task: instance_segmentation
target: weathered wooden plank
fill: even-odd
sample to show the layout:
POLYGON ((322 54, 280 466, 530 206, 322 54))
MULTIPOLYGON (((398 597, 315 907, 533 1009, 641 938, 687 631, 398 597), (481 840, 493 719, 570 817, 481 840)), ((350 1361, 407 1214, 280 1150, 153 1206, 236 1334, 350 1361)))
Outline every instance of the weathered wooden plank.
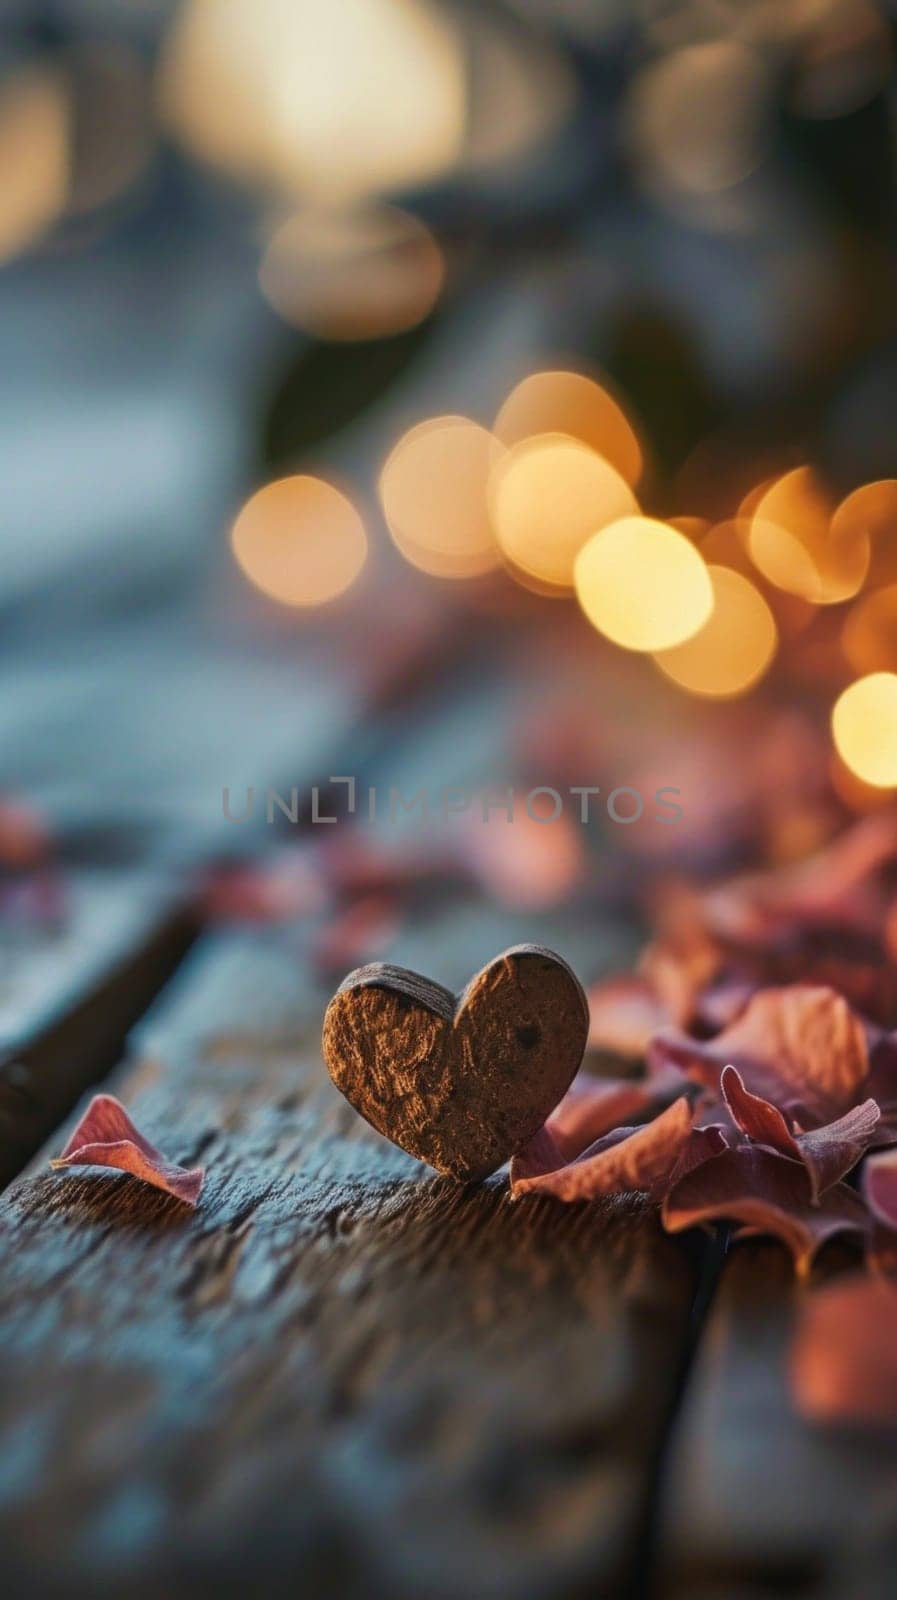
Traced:
POLYGON ((119 1058, 128 1029, 141 1016, 181 957, 195 931, 189 914, 169 883, 143 873, 109 874, 82 872, 71 875, 66 885, 66 916, 59 927, 8 927, 3 930, 3 972, 0 984, 0 1185, 11 1180, 89 1085, 97 1081, 119 1058))
POLYGON ((657 1452, 684 1344, 694 1276, 687 1248, 662 1234, 654 1215, 631 1203, 568 1209, 545 1201, 510 1204, 503 1178, 469 1190, 437 1178, 377 1137, 338 1097, 320 1064, 319 1033, 323 998, 304 981, 293 940, 270 933, 250 941, 218 937, 196 950, 142 1034, 144 1056, 116 1085, 138 1121, 174 1158, 207 1163, 208 1182, 195 1215, 121 1176, 34 1171, 9 1189, 0 1207, 0 1554, 6 1594, 147 1595, 313 1592, 344 1597, 538 1597, 625 1594, 633 1577, 657 1452))
POLYGON ((777 1596, 860 1597, 870 1600, 893 1593, 894 1542, 897 1531, 897 1446, 892 1436, 811 1425, 796 1415, 789 1397, 787 1358, 794 1317, 802 1294, 783 1249, 771 1243, 746 1243, 734 1247, 722 1275, 666 1463, 657 1568, 660 1592, 671 1600, 730 1600, 777 1596))

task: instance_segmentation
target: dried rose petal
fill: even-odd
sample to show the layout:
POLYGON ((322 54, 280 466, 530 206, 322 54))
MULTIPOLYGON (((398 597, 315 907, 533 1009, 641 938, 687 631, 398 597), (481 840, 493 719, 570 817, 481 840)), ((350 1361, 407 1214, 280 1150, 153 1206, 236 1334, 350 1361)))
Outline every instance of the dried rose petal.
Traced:
POLYGON ((859 1275, 832 1284, 808 1298, 801 1311, 792 1342, 789 1365, 791 1391, 796 1409, 811 1421, 894 1427, 897 1423, 897 1290, 880 1280, 859 1275))
POLYGON ((634 974, 616 976, 593 985, 588 992, 590 1015, 589 1046, 631 1059, 643 1058, 652 1037, 662 1028, 675 1020, 670 1008, 647 977, 634 974))
POLYGON ((547 1193, 567 1202, 589 1200, 605 1195, 638 1192, 655 1193, 670 1181, 692 1134, 692 1114, 685 1098, 675 1102, 650 1123, 638 1128, 618 1128, 589 1147, 573 1161, 546 1169, 545 1161, 555 1159, 538 1136, 511 1163, 510 1177, 512 1194, 515 1198, 527 1192, 547 1193))
POLYGON ((790 926, 837 925, 860 931, 877 932, 880 909, 874 875, 897 856, 897 813, 887 812, 865 818, 814 855, 791 866, 742 875, 708 893, 703 900, 708 930, 722 939, 740 944, 767 943, 790 926))
POLYGON ((876 1101, 869 1099, 848 1111, 839 1119, 806 1133, 792 1131, 782 1113, 766 1100, 749 1092, 736 1069, 730 1065, 722 1073, 721 1086, 726 1105, 738 1129, 757 1143, 766 1145, 784 1155, 803 1161, 809 1176, 813 1203, 817 1203, 822 1194, 855 1166, 872 1143, 881 1113, 876 1101))
POLYGON ((688 1082, 676 1068, 644 1079, 595 1078, 580 1072, 562 1101, 548 1119, 546 1125, 553 1138, 569 1160, 603 1135, 651 1110, 657 1110, 688 1087, 688 1082))
POLYGON ((113 1095, 97 1094, 92 1100, 66 1144, 61 1156, 50 1161, 51 1167, 98 1166, 122 1170, 161 1190, 168 1192, 190 1206, 196 1206, 204 1180, 204 1168, 186 1169, 168 1161, 137 1129, 123 1106, 113 1095))
POLYGON ((890 1151, 870 1156, 864 1164, 861 1179, 862 1194, 874 1218, 888 1228, 897 1229, 897 1151, 890 1151))
POLYGON ((662 1221, 669 1232, 678 1232, 700 1224, 724 1220, 742 1223, 738 1238, 751 1234, 770 1234, 781 1239, 791 1251, 799 1276, 806 1276, 817 1251, 829 1239, 840 1233, 864 1234, 868 1222, 862 1199, 842 1183, 832 1187, 817 1206, 813 1204, 809 1178, 803 1164, 754 1146, 743 1145, 710 1158, 676 1184, 663 1202, 662 1221))
POLYGON ((829 988, 796 985, 762 990, 753 997, 738 1020, 710 1041, 699 1041, 678 1030, 664 1030, 652 1041, 648 1056, 649 1066, 673 1065, 715 1090, 724 1065, 735 1064, 749 1090, 796 1116, 802 1124, 817 1125, 830 1120, 852 1105, 868 1071, 868 1051, 864 1027, 843 997, 829 988))

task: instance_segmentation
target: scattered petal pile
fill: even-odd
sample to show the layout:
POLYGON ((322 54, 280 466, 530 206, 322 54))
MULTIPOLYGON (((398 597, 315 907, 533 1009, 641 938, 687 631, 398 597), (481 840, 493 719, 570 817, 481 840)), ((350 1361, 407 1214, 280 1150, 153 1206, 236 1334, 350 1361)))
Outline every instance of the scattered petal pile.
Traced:
POLYGON ((544 1128, 511 1163, 511 1195, 543 1194, 568 1202, 638 1191, 659 1205, 662 1224, 671 1234, 720 1222, 735 1226, 735 1238, 761 1234, 781 1240, 805 1281, 820 1249, 836 1237, 865 1252, 868 1271, 808 1295, 797 1315, 790 1374, 795 1405, 813 1421, 897 1424, 897 985, 894 938, 897 921, 897 815, 891 811, 869 816, 799 865, 747 874, 705 888, 676 878, 652 893, 655 931, 634 972, 612 977, 591 990, 590 1047, 619 1061, 621 1073, 644 1061, 641 1077, 599 1078, 582 1073, 544 1128))

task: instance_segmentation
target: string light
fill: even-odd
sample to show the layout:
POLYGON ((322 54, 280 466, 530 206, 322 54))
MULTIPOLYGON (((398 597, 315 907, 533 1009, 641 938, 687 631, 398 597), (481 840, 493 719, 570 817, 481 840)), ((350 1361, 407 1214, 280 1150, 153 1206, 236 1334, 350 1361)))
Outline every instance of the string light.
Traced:
POLYGON ((495 464, 489 482, 489 507, 498 544, 511 569, 563 592, 573 588, 574 561, 586 540, 600 528, 639 508, 628 483, 607 460, 583 443, 565 434, 553 433, 528 438, 513 446, 495 464))
POLYGON ((658 652, 684 642, 705 625, 713 609, 713 589, 706 565, 689 538, 666 524, 646 517, 632 516, 618 520, 592 537, 578 555, 574 569, 577 598, 589 621, 604 635, 625 649, 646 652, 658 652))
POLYGON ((839 696, 832 713, 832 731, 837 752, 849 770, 865 783, 877 788, 897 788, 897 674, 877 671, 854 682, 839 696))
POLYGON ((387 460, 380 476, 379 493, 384 515, 394 543, 409 562, 431 576, 459 579, 477 577, 501 564, 488 513, 487 488, 490 471, 500 448, 488 430, 462 416, 444 416, 422 422, 400 438, 387 460))
POLYGON ((693 694, 709 698, 733 698, 743 694, 755 685, 769 668, 777 648, 777 630, 774 617, 766 601, 753 584, 742 574, 726 567, 711 565, 708 570, 713 590, 713 610, 705 624, 687 641, 666 651, 656 653, 654 659, 665 675, 693 694))
POLYGON ((232 547, 239 566, 255 586, 274 599, 288 606, 309 608, 325 604, 345 592, 360 574, 367 557, 367 539, 361 516, 344 494, 327 481, 308 475, 295 475, 276 480, 254 493, 237 516, 232 532, 232 547))

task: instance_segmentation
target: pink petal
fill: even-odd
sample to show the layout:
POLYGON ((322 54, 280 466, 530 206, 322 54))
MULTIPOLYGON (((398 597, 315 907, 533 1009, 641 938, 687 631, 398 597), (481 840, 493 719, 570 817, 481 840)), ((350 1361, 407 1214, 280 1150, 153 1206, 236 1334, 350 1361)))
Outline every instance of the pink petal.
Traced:
POLYGON ((709 1041, 699 1041, 677 1030, 665 1030, 652 1041, 648 1054, 649 1067, 672 1063, 711 1088, 717 1088, 723 1066, 730 1064, 737 1066, 748 1089, 812 1125, 830 1120, 852 1104, 868 1070, 868 1052, 864 1027, 844 998, 829 988, 797 984, 759 991, 732 1025, 709 1041))
POLYGON ((792 1397, 797 1410, 814 1422, 897 1426, 897 1291, 881 1280, 858 1276, 836 1282, 808 1298, 800 1313, 791 1348, 789 1370, 792 1397))
POLYGON ((550 1170, 538 1170, 540 1152, 533 1152, 530 1147, 512 1160, 510 1175, 512 1195, 516 1198, 527 1192, 547 1193, 567 1202, 588 1200, 605 1195, 645 1191, 651 1193, 671 1177, 692 1133, 691 1109, 683 1097, 675 1102, 650 1123, 635 1129, 616 1129, 585 1150, 576 1160, 550 1170))
POLYGON ((650 1040, 658 1030, 674 1020, 669 1007, 646 977, 635 975, 622 975, 602 981, 588 990, 590 1014, 589 1046, 632 1059, 643 1059, 650 1040))
POLYGON ((820 1195, 854 1167, 872 1143, 881 1113, 876 1101, 868 1099, 836 1120, 810 1132, 794 1134, 780 1111, 766 1100, 747 1091, 735 1067, 727 1066, 722 1073, 721 1084, 726 1104, 737 1127, 751 1139, 790 1157, 802 1160, 808 1172, 813 1203, 818 1203, 820 1195))
POLYGON ((791 1251, 800 1277, 806 1275, 819 1248, 838 1233, 864 1233, 867 1222, 865 1208, 858 1195, 841 1183, 829 1190, 819 1205, 813 1205, 809 1178, 802 1164, 754 1146, 726 1150, 705 1162, 675 1185, 664 1201, 661 1218, 668 1231, 676 1233, 699 1224, 728 1219, 745 1225, 738 1235, 762 1233, 780 1238, 791 1251))
POLYGON ((49 1162, 55 1168, 86 1165, 113 1168, 127 1172, 153 1186, 170 1193, 188 1205, 195 1206, 204 1182, 204 1168, 186 1169, 168 1161, 136 1128, 122 1104, 112 1095, 100 1094, 94 1097, 66 1144, 61 1156, 49 1162))
POLYGON ((871 1156, 864 1163, 861 1178, 861 1192, 876 1221, 891 1229, 897 1229, 897 1151, 889 1151, 871 1156))
POLYGON ((687 1088, 687 1080, 676 1070, 661 1077, 632 1080, 613 1078, 602 1079, 579 1073, 563 1099, 547 1121, 549 1131, 568 1159, 577 1155, 604 1134, 659 1107, 687 1088))

